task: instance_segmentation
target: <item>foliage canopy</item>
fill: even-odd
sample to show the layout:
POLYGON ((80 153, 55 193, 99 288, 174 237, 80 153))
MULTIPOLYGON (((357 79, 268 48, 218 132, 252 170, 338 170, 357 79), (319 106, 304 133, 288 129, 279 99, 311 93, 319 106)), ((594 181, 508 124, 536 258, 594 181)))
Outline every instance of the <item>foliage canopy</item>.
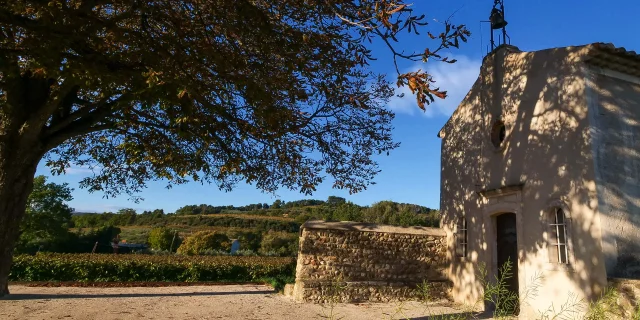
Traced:
MULTIPOLYGON (((14 0, 0 6, 0 131, 12 135, 23 127, 25 142, 39 145, 33 151, 48 155, 48 165, 60 174, 71 164, 89 166, 96 174, 83 180, 80 186, 112 195, 137 192, 149 179, 166 179, 172 184, 194 180, 214 182, 227 191, 241 179, 271 192, 282 186, 310 193, 325 177, 325 172, 335 180, 334 187, 356 192, 364 190, 378 171, 372 154, 387 153, 398 146, 391 137, 393 113, 385 106, 395 90, 383 75, 373 73, 367 65, 374 58, 367 44, 375 40, 382 41, 391 51, 397 66, 397 59, 454 61, 440 55, 441 49, 458 46, 470 33, 463 27, 444 22, 441 34, 426 33, 436 44, 422 52, 407 54, 394 48, 401 32, 416 33, 428 23, 401 0, 330 1, 310 0, 303 1, 129 0, 62 0, 40 1, 14 0)), ((444 97, 447 92, 433 87, 431 76, 421 71, 398 75, 398 86, 408 85, 415 94, 421 109, 436 96, 444 97)))
POLYGON ((23 249, 43 243, 48 242, 55 242, 62 238, 66 237, 68 228, 72 221, 72 214, 73 210, 65 202, 72 201, 71 190, 67 184, 63 184, 47 183, 47 178, 41 175, 34 178, 34 186, 33 190, 29 196, 26 212, 20 227, 20 237, 19 246, 23 249))

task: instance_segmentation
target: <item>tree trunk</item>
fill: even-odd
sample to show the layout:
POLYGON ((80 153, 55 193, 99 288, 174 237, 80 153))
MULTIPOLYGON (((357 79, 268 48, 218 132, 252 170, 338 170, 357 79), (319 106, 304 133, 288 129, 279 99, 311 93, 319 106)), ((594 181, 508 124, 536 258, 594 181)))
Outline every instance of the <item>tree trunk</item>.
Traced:
POLYGON ((5 99, 1 99, 0 110, 0 296, 8 294, 8 279, 13 256, 13 252, 19 233, 19 228, 26 209, 27 200, 33 188, 33 179, 39 162, 47 150, 43 144, 43 130, 54 111, 58 103, 50 99, 51 85, 57 80, 46 77, 46 72, 34 72, 34 70, 22 70, 15 56, 6 58, 9 72, 5 76, 5 99))
POLYGON ((33 180, 37 166, 42 156, 38 147, 30 148, 24 146, 16 147, 21 143, 16 143, 19 139, 11 141, 0 139, 0 297, 9 293, 8 286, 9 274, 13 256, 13 252, 19 233, 20 223, 25 213, 28 197, 33 188, 33 180))

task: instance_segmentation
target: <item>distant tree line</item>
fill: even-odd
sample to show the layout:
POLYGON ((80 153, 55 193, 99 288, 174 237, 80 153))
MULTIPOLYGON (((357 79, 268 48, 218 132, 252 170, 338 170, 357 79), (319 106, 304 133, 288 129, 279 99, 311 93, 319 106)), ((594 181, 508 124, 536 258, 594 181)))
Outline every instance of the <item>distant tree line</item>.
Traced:
POLYGON ((206 204, 194 205, 187 205, 180 208, 175 211, 175 215, 187 215, 210 214, 216 214, 226 212, 235 212, 233 211, 246 212, 267 209, 282 209, 304 207, 310 206, 337 205, 347 202, 345 198, 333 196, 329 196, 327 200, 305 199, 287 202, 279 199, 275 200, 271 205, 264 203, 250 204, 243 206, 235 206, 231 205, 223 206, 214 206, 206 204))
POLYGON ((439 211, 425 207, 412 204, 397 203, 390 201, 381 201, 369 206, 360 206, 351 202, 347 202, 334 206, 306 207, 299 214, 294 217, 297 222, 302 223, 310 219, 320 219, 328 221, 350 221, 405 226, 416 226, 439 227, 440 216, 439 211))
POLYGON ((277 199, 272 205, 260 204, 253 204, 239 207, 233 206, 189 205, 179 208, 175 213, 166 214, 162 209, 158 209, 137 214, 134 209, 122 209, 117 212, 75 214, 72 218, 71 227, 94 228, 106 226, 159 225, 199 225, 250 228, 295 232, 300 224, 310 219, 320 219, 330 221, 350 221, 409 226, 413 225, 439 227, 439 211, 420 205, 387 201, 381 201, 369 206, 361 206, 347 201, 343 198, 332 196, 325 200, 306 199, 287 202, 277 199), (294 219, 295 224, 287 222, 250 219, 243 219, 242 217, 214 216, 227 213, 240 213, 246 215, 285 217, 294 219))
POLYGON ((215 214, 223 212, 236 211, 242 212, 255 210, 268 209, 269 205, 265 203, 259 203, 257 204, 251 204, 243 206, 235 206, 231 205, 225 206, 214 206, 206 204, 194 205, 190 205, 184 206, 176 210, 175 215, 187 215, 210 214, 215 214))
POLYGON ((131 218, 127 215, 120 217, 120 213, 109 213, 105 214, 93 213, 74 215, 70 224, 71 228, 96 228, 110 226, 165 226, 169 225, 184 226, 207 226, 224 227, 247 228, 262 230, 271 230, 291 232, 298 232, 300 224, 293 220, 278 220, 256 219, 232 216, 207 216, 199 215, 183 217, 172 214, 151 217, 140 214, 131 218))

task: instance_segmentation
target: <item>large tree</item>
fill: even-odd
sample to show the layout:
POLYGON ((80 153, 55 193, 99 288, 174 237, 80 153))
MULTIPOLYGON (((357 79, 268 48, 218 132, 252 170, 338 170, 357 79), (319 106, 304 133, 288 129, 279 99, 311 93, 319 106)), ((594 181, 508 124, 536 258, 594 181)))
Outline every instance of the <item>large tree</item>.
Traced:
MULTIPOLYGON (((237 181, 246 181, 269 193, 281 186, 309 193, 327 176, 334 180, 334 187, 356 192, 365 189, 379 169, 371 155, 385 153, 399 146, 391 137, 393 113, 385 107, 394 91, 392 84, 369 68, 371 40, 389 48, 397 71, 397 60, 447 60, 438 54, 444 48, 454 47, 470 33, 463 27, 442 22, 435 33, 419 33, 427 50, 409 54, 397 49, 400 33, 415 33, 427 23, 400 0, 0 0, 0 295, 8 293, 7 281, 12 253, 37 166, 44 157, 54 173, 62 173, 71 165, 89 166, 95 173, 81 182, 81 187, 113 196, 121 193, 136 194, 148 180, 163 179, 172 185, 193 180, 216 183, 221 189, 230 190, 237 181)), ((430 74, 418 71, 398 75, 397 86, 409 85, 420 107, 447 93, 433 86, 430 74)))

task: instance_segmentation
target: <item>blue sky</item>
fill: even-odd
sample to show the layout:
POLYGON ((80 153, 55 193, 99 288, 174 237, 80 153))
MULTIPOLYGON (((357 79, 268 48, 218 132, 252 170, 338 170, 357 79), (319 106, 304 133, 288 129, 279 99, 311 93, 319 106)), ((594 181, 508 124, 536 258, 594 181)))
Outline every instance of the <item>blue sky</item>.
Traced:
MULTIPOLYGON (((396 111, 394 138, 402 145, 388 156, 378 157, 382 172, 374 179, 377 184, 358 194, 350 195, 346 191, 331 189, 330 183, 322 184, 313 196, 307 197, 295 191, 283 190, 278 192, 279 198, 285 201, 307 198, 324 199, 331 195, 342 196, 357 204, 366 205, 383 200, 413 203, 435 208, 439 208, 440 168, 440 140, 435 136, 478 76, 482 56, 486 53, 489 36, 489 29, 486 23, 481 25, 480 20, 487 20, 493 0, 442 0, 436 1, 414 0, 414 9, 428 16, 437 31, 437 23, 434 19, 442 21, 455 12, 452 21, 457 24, 466 24, 472 33, 471 39, 458 50, 449 53, 459 61, 455 64, 431 63, 419 65, 407 64, 401 67, 407 69, 420 67, 434 74, 438 84, 449 92, 449 97, 430 106, 428 112, 421 112, 408 94, 404 99, 394 99, 389 107, 396 111)), ((636 17, 640 9, 640 0, 616 0, 607 5, 597 0, 567 1, 540 0, 536 1, 505 0, 506 19, 509 23, 507 30, 512 44, 524 51, 540 50, 545 48, 587 44, 594 42, 610 42, 620 47, 640 51, 640 40, 636 34, 640 29, 640 20, 636 17)), ((101 193, 90 193, 78 187, 78 182, 89 172, 82 168, 72 168, 63 176, 54 176, 49 180, 57 183, 66 182, 75 189, 71 206, 80 211, 114 211, 125 207, 143 210, 161 208, 170 213, 187 204, 240 205, 252 203, 271 203, 277 199, 271 195, 263 193, 250 185, 240 184, 230 193, 221 192, 215 185, 187 184, 167 190, 164 183, 149 183, 148 188, 140 194, 145 200, 137 204, 128 201, 126 196, 106 200, 101 193)), ((380 58, 373 66, 376 71, 389 74, 391 80, 395 74, 383 47, 378 44, 373 51, 380 58)), ((435 44, 424 37, 414 37, 400 45, 407 51, 424 50, 425 46, 435 44)), ((41 164, 36 174, 50 175, 49 169, 41 164)))

